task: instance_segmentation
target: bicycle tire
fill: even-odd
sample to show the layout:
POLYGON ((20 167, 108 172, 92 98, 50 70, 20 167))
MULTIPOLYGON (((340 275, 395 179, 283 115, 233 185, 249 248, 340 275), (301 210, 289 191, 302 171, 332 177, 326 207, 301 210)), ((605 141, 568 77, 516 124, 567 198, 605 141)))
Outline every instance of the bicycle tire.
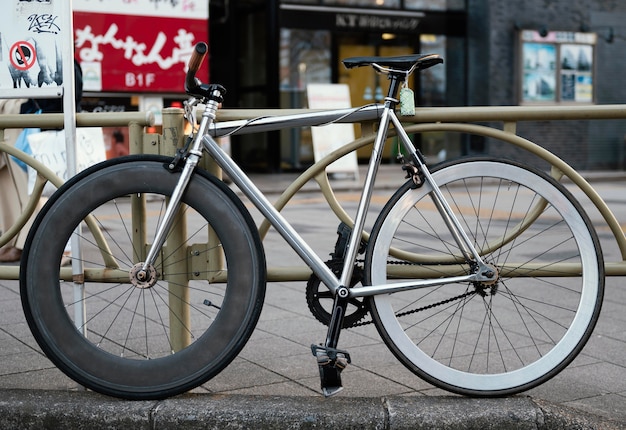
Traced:
MULTIPOLYGON (((592 333, 600 312, 604 289, 604 265, 599 241, 590 221, 580 205, 564 187, 543 172, 511 161, 483 159, 468 159, 444 164, 434 169, 433 177, 484 261, 495 266, 499 273, 499 281, 493 285, 465 283, 449 284, 371 297, 370 302, 373 320, 386 345, 409 370, 437 387, 459 394, 484 397, 508 395, 524 391, 543 383, 556 375, 576 357, 592 333), (563 277, 573 266, 577 272, 563 277)), ((410 180, 392 196, 375 222, 366 255, 365 283, 371 285, 390 283, 400 279, 453 276, 470 273, 470 267, 462 260, 456 244, 429 196, 429 184, 417 187, 410 180)))
MULTIPOLYGON (((119 398, 139 400, 161 399, 188 391, 204 383, 224 369, 242 349, 256 325, 264 300, 266 276, 265 256, 255 224, 244 205, 227 186, 201 169, 196 169, 182 198, 183 206, 170 232, 178 231, 179 239, 168 236, 155 265, 154 284, 131 284, 129 273, 144 258, 160 217, 180 175, 165 169, 171 158, 155 156, 130 156, 107 161, 80 173, 59 189, 41 211, 28 237, 20 278, 22 304, 32 333, 43 351, 58 368, 81 385, 98 392, 119 398), (77 227, 89 215, 94 217, 109 246, 108 250, 97 243, 90 228, 82 227, 80 254, 84 268, 84 284, 78 290, 66 269, 60 269, 66 244, 77 227), (144 207, 146 241, 131 240, 143 224, 132 221, 137 212, 130 208, 138 202, 144 207), (114 257, 118 268, 104 258, 114 257), (180 259, 187 264, 176 264, 180 259)), ((72 248, 72 259, 80 255, 72 248)))

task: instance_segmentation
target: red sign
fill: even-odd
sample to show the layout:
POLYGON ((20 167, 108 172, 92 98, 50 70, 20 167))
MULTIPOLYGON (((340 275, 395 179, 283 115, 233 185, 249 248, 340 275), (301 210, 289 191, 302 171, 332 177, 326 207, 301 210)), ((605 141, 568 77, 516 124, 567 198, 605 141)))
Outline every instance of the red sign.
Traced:
MULTIPOLYGON (((186 19, 178 17, 163 17, 80 12, 74 11, 74 27, 76 50, 76 56, 83 69, 84 91, 151 93, 169 92, 174 93, 182 93, 187 63, 195 44, 201 41, 208 42, 208 20, 198 19, 186 19)), ((197 76, 206 83, 209 79, 208 62, 204 63, 197 76)))

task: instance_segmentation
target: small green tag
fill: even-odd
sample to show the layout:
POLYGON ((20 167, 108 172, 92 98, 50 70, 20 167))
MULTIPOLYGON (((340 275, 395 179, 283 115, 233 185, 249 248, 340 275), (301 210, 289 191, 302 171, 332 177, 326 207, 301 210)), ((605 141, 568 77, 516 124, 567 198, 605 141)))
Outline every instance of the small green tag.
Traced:
POLYGON ((403 116, 414 116, 416 112, 415 109, 415 105, 414 94, 412 90, 407 87, 403 87, 400 91, 400 114, 403 116))

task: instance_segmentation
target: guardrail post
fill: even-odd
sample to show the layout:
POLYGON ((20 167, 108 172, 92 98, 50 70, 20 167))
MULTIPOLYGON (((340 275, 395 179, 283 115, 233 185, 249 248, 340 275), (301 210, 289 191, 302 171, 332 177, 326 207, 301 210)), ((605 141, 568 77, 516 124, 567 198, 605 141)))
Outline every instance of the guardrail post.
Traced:
MULTIPOLYGON (((168 281, 170 333, 173 351, 179 351, 192 343, 189 329, 190 323, 189 294, 187 270, 188 250, 185 241, 187 230, 185 212, 182 207, 176 215, 161 257, 172 262, 171 264, 163 260, 163 278, 168 281)), ((173 156, 178 148, 184 146, 184 125, 183 110, 176 108, 167 108, 162 111, 163 127, 161 151, 164 155, 173 156)))
MULTIPOLYGON (((145 260, 147 254, 146 243, 146 217, 145 196, 131 195, 131 201, 132 231, 133 251, 139 254, 133 256, 134 260, 133 263, 137 263, 145 260)), ((144 136, 143 127, 135 122, 129 123, 129 150, 130 154, 138 154, 145 153, 144 148, 144 136)), ((156 136, 154 135, 146 135, 149 136, 156 136)))

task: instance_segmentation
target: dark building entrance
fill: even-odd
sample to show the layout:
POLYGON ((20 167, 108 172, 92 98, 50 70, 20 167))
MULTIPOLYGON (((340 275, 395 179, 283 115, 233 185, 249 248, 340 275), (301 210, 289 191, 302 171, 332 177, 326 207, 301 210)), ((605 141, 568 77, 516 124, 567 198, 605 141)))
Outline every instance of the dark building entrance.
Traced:
MULTIPOLYGON (((267 107, 298 108, 307 107, 306 85, 314 83, 345 83, 349 85, 351 104, 357 106, 381 100, 388 84, 369 69, 345 70, 340 59, 353 56, 374 55, 385 56, 424 52, 441 54, 447 62, 442 66, 430 69, 414 77, 413 87, 418 105, 462 105, 466 103, 466 13, 464 1, 382 1, 289 2, 251 0, 240 2, 211 2, 211 79, 228 87, 226 107, 255 108, 267 107)), ((246 168, 272 171, 304 168, 314 161, 309 130, 292 130, 279 133, 238 137, 231 147, 235 158, 246 168)), ((421 146, 426 153, 444 157, 464 152, 459 138, 442 135, 421 136, 421 146)), ((358 154, 359 158, 367 158, 367 150, 358 154)), ((385 158, 393 158, 389 152, 385 158)))

